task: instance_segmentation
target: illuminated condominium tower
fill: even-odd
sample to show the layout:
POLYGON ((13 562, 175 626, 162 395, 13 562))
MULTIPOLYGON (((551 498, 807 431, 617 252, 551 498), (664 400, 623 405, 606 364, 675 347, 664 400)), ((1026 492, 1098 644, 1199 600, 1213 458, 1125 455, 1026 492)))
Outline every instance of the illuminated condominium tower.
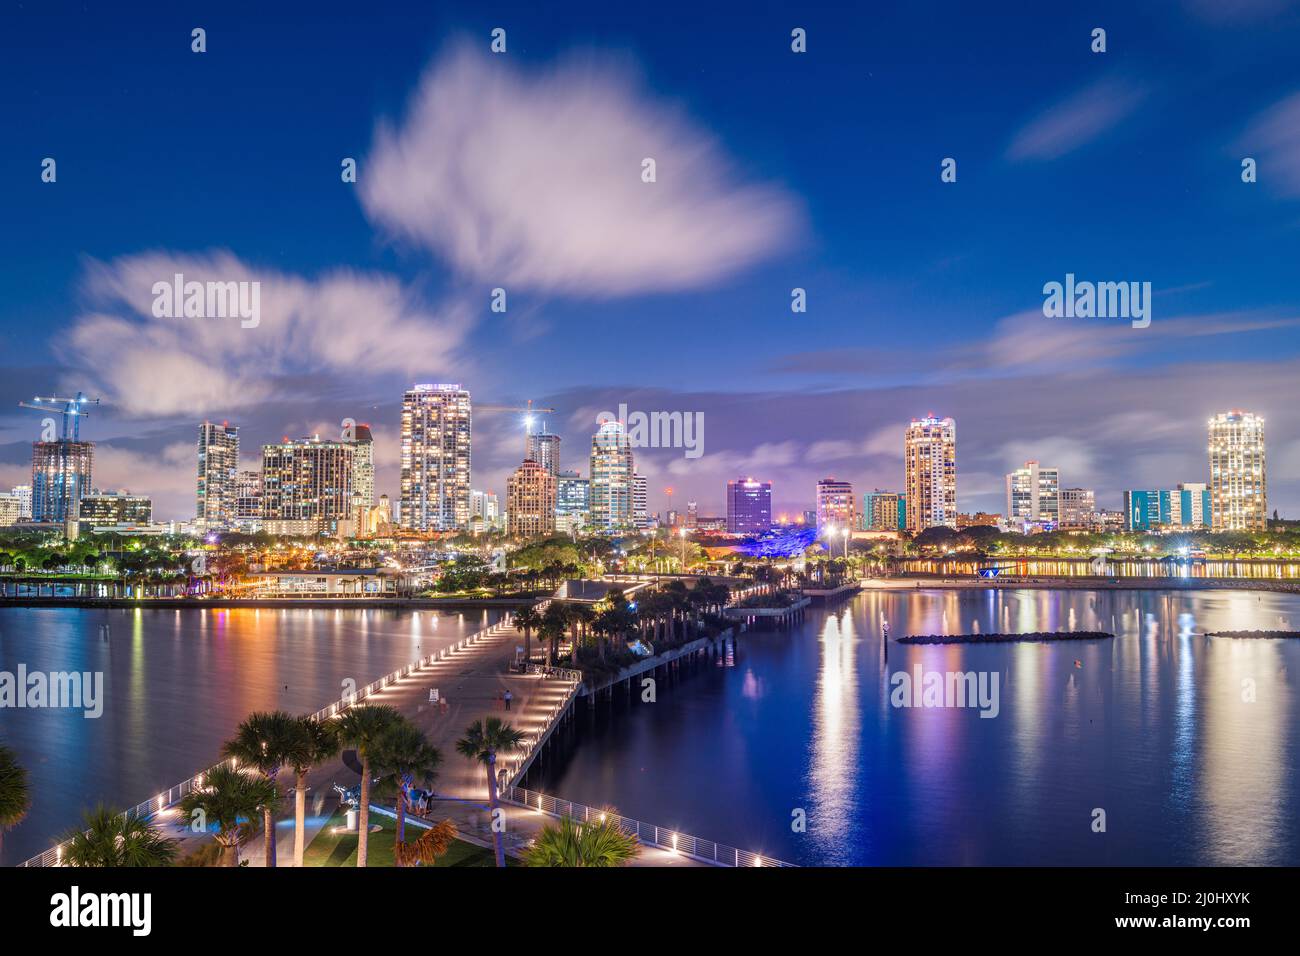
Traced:
POLYGON ((648 499, 648 481, 646 476, 634 472, 632 479, 632 516, 633 524, 640 529, 649 526, 648 499))
POLYGON ((747 476, 727 481, 727 532, 735 534, 763 533, 770 530, 772 525, 771 510, 772 487, 770 481, 759 481, 747 476))
POLYGON ((242 470, 237 473, 235 483, 235 502, 232 520, 235 526, 250 528, 259 527, 262 517, 262 476, 260 470, 242 470))
POLYGON ((816 498, 817 502, 816 519, 818 529, 834 526, 839 529, 855 530, 858 526, 855 498, 851 482, 837 480, 833 477, 819 480, 816 487, 816 498))
POLYGON ((1006 517, 1009 522, 1044 522, 1059 523, 1061 515, 1060 502, 1060 485, 1058 469, 1041 466, 1039 462, 1030 459, 1021 467, 1006 475, 1006 517))
POLYGON ((418 384, 404 394, 402 411, 400 524, 405 528, 423 531, 448 531, 466 528, 470 520, 471 394, 457 384, 418 384))
POLYGON ((236 478, 239 467, 239 442, 238 427, 225 422, 218 424, 205 421, 199 427, 197 447, 197 498, 196 523, 209 528, 227 528, 234 522, 237 495, 236 478))
POLYGON ((1265 457, 1264 419, 1249 412, 1234 410, 1218 414, 1209 421, 1209 452, 1212 525, 1214 531, 1246 531, 1267 530, 1267 503, 1265 457))
POLYGON ((938 419, 928 417, 912 420, 907 429, 905 440, 905 486, 907 531, 917 533, 933 526, 947 526, 955 529, 957 524, 955 446, 955 421, 951 418, 938 419))
POLYGON ((590 462, 590 506, 589 525, 599 531, 628 526, 633 519, 633 481, 634 467, 631 447, 624 424, 613 419, 602 422, 593 437, 590 462))
POLYGON ((553 534, 556 530, 556 477, 538 462, 527 458, 507 480, 507 534, 518 537, 532 537, 553 534))
POLYGON ((262 516, 266 521, 300 523, 316 532, 338 533, 338 522, 351 520, 354 516, 352 487, 354 443, 324 440, 315 437, 262 446, 262 516))
POLYGON ((352 508, 358 528, 365 519, 365 512, 374 505, 375 475, 372 433, 369 424, 355 424, 344 428, 343 441, 353 444, 352 508))
POLYGON ((530 432, 527 436, 527 458, 536 461, 553 476, 558 476, 560 469, 560 436, 544 432, 534 434, 530 432))

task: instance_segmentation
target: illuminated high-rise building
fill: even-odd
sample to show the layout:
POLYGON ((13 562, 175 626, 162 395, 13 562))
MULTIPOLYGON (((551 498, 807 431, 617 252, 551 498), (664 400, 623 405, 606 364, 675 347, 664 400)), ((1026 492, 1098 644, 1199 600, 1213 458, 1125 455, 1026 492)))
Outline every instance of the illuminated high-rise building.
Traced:
POLYGON ((856 505, 852 484, 832 477, 817 481, 816 492, 817 507, 816 512, 816 525, 819 530, 833 525, 838 528, 852 530, 858 527, 856 505))
POLYGON ((1209 453, 1212 523, 1214 531, 1267 531, 1267 501, 1265 455, 1264 418, 1249 412, 1234 410, 1218 414, 1209 421, 1209 453))
POLYGON ((308 527, 315 533, 339 533, 339 522, 354 521, 352 482, 354 471, 354 443, 313 438, 288 441, 262 446, 262 514, 265 522, 291 523, 308 527))
POLYGON ((951 418, 926 417, 912 420, 907 429, 905 439, 905 486, 907 531, 916 533, 935 526, 957 527, 955 443, 955 421, 951 418))
POLYGON ((239 438, 238 427, 225 422, 218 424, 205 421, 199 427, 197 450, 197 500, 196 523, 205 528, 229 528, 235 519, 236 478, 239 468, 239 438))
POLYGON ((507 480, 507 505, 506 510, 507 534, 517 537, 534 537, 556 533, 556 477, 535 460, 526 459, 507 480))
POLYGON ((1042 466, 1039 462, 1032 460, 1026 462, 1023 466, 1006 475, 1006 520, 1012 523, 1043 522, 1060 523, 1060 485, 1058 469, 1042 466))
POLYGON ((562 471, 557 478, 556 530, 567 533, 575 532, 586 524, 590 509, 590 487, 589 480, 580 476, 577 471, 562 471))
POLYGON ((235 501, 233 517, 233 525, 248 528, 254 528, 259 525, 262 517, 262 476, 260 470, 242 470, 237 473, 235 481, 235 501))
POLYGON ((468 527, 470 517, 471 427, 472 414, 470 393, 457 384, 418 384, 406 392, 403 399, 401 445, 401 489, 399 519, 402 527, 422 531, 451 531, 468 527))
POLYGON ((643 528, 649 526, 648 501, 648 481, 644 475, 634 473, 632 477, 632 523, 639 528, 643 528))
POLYGON ((543 431, 539 433, 528 433, 527 438, 527 458, 536 461, 553 476, 558 476, 560 469, 560 436, 543 431))
POLYGON ((76 520, 79 514, 80 498, 92 490, 94 442, 66 439, 33 442, 32 491, 31 517, 33 521, 65 523, 76 520))
POLYGON ((597 530, 609 530, 631 525, 633 518, 633 482, 634 468, 632 451, 625 427, 621 422, 611 419, 601 423, 592 440, 590 464, 590 507, 589 524, 597 530))
POLYGON ((771 494, 772 490, 771 481, 758 481, 749 476, 727 481, 727 532, 734 534, 764 533, 772 528, 771 494))
POLYGON ((367 510, 374 505, 375 481, 375 473, 372 432, 369 424, 353 424, 344 429, 343 441, 353 444, 352 505, 358 527, 364 522, 367 510))

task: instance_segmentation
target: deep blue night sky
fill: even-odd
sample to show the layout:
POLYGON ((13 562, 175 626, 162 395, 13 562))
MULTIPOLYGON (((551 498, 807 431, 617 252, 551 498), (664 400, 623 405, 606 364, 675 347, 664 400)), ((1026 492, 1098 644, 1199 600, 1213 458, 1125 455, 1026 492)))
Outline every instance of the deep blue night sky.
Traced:
MULTIPOLYGON (((110 4, 4 3, 0 8, 0 337, 4 365, 0 420, 0 487, 25 481, 40 417, 12 406, 36 393, 83 388, 106 402, 85 430, 98 442, 97 484, 154 494, 158 519, 193 517, 194 425, 206 416, 241 423, 247 466, 264 440, 333 429, 345 415, 374 423, 382 491, 395 494, 397 402, 410 381, 463 381, 481 404, 538 400, 559 410, 549 423, 565 437, 561 464, 583 469, 597 412, 618 407, 705 413, 704 456, 655 449, 637 457, 659 511, 665 484, 718 513, 725 480, 741 472, 772 480, 777 512, 810 506, 816 477, 833 474, 866 489, 902 485, 901 432, 907 419, 932 412, 957 419, 959 507, 1002 511, 1001 475, 1030 457, 1061 467, 1063 483, 1097 488, 1099 505, 1118 509, 1120 489, 1206 480, 1205 419, 1215 411, 1245 407, 1268 418, 1270 510, 1300 511, 1299 312, 1300 178, 1300 12, 1281 1, 1191 1, 1064 10, 1029 4, 731 4, 521 4, 110 4), (152 318, 149 286, 182 263, 193 278, 261 277, 262 325, 152 318), (1133 330, 1124 320, 1043 318, 1041 288, 1069 272, 1088 280, 1149 281, 1155 289, 1151 327, 1133 330), (340 182, 341 158, 358 158, 358 183, 340 182), (508 289, 508 313, 488 310, 491 288, 508 289), (507 29, 507 53, 487 52, 492 28, 507 29), (808 53, 790 52, 791 28, 807 29, 808 53), (657 183, 640 182, 640 157, 657 160, 657 183), (791 288, 807 289, 808 312, 790 312, 791 288), (957 159, 957 183, 940 182, 942 158, 957 159), (207 29, 207 53, 190 52, 193 27, 207 29), (1240 181, 1245 156, 1258 160, 1258 183, 1240 181), (1107 29, 1107 52, 1090 52, 1092 28, 1107 29), (57 159, 57 183, 41 182, 42 158, 57 159)), ((486 412, 476 416, 474 486, 500 491, 521 450, 515 418, 486 412)))

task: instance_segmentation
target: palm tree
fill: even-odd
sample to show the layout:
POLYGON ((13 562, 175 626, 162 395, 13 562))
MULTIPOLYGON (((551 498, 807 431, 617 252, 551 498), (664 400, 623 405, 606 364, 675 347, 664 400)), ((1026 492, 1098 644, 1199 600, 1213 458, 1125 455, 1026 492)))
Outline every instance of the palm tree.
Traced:
POLYGON ((180 801, 179 808, 184 815, 193 820, 198 813, 206 826, 210 821, 217 824, 216 841, 223 849, 223 865, 239 867, 239 847, 255 829, 257 815, 274 806, 280 795, 274 783, 264 777, 253 776, 222 763, 207 774, 202 787, 194 789, 180 801))
POLYGON ((549 642, 547 653, 547 667, 552 666, 558 656, 558 646, 568 627, 569 617, 565 604, 553 602, 547 606, 542 617, 538 635, 549 642))
POLYGON ((406 810, 409 790, 418 781, 426 788, 432 785, 442 759, 440 752, 429 743, 424 733, 408 720, 404 719, 392 727, 382 738, 372 758, 378 775, 377 792, 382 796, 395 796, 397 820, 396 845, 405 844, 406 810))
POLYGON ((578 648, 585 644, 588 629, 596 617, 596 612, 590 604, 579 603, 568 607, 569 619, 577 625, 578 636, 574 643, 574 651, 572 657, 574 667, 578 665, 578 648))
POLYGON ((636 857, 639 851, 638 839, 635 835, 623 833, 612 819, 580 824, 565 816, 557 825, 546 824, 523 854, 524 865, 531 867, 616 867, 624 865, 636 857))
MULTIPOLYGON (((291 757, 300 732, 297 718, 284 711, 253 712, 239 725, 234 736, 222 746, 223 756, 236 759, 239 763, 256 767, 275 787, 279 770, 291 757)), ((272 802, 264 807, 264 838, 265 866, 276 867, 276 838, 272 802)))
POLYGON ((361 705, 352 707, 344 713, 337 723, 338 738, 343 745, 355 748, 362 765, 362 776, 360 789, 357 867, 367 866, 372 755, 390 729, 403 719, 395 708, 385 705, 361 705))
POLYGON ((178 851, 178 841, 164 837, 147 819, 126 815, 101 803, 92 810, 83 813, 83 828, 68 835, 69 844, 61 859, 63 865, 77 867, 160 867, 172 865, 178 851))
POLYGON ((525 638, 525 661, 531 663, 531 639, 532 631, 540 626, 543 618, 538 613, 534 605, 528 605, 515 614, 513 622, 516 628, 523 631, 525 638))
POLYGON ((489 804, 493 825, 493 834, 496 862, 497 867, 505 867, 503 842, 497 824, 497 800, 496 757, 499 752, 515 749, 524 739, 524 733, 503 722, 498 717, 488 717, 484 720, 476 721, 467 728, 466 735, 457 742, 456 748, 459 753, 472 760, 477 760, 485 765, 487 776, 489 804))
POLYGON ((294 866, 302 867, 305 848, 306 777, 311 768, 336 756, 340 748, 337 736, 337 723, 318 721, 308 717, 299 717, 293 743, 286 755, 286 762, 293 768, 295 775, 295 823, 294 866))
POLYGON ((9 748, 0 745, 0 841, 5 831, 16 826, 25 818, 31 803, 27 772, 18 762, 16 753, 9 748))

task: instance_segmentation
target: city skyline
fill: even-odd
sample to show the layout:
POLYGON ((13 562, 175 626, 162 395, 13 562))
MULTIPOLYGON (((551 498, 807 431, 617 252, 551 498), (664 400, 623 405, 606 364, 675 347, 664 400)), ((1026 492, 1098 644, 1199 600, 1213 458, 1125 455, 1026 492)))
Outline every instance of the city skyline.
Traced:
MULTIPOLYGON (((414 517, 398 518, 407 530, 471 530, 474 516, 492 526, 482 499, 498 500, 495 491, 471 488, 472 404, 469 391, 458 384, 416 384, 404 392, 403 471, 408 477, 396 494, 376 490, 374 440, 371 425, 344 418, 338 440, 311 435, 262 445, 260 469, 243 469, 238 424, 203 422, 199 424, 196 527, 220 531, 257 518, 287 534, 312 530, 356 534, 374 523, 378 495, 409 507, 414 517), (299 475, 301 453, 337 457, 324 479, 313 465, 299 475), (279 472, 292 473, 288 498, 279 489, 279 472), (420 474, 433 466, 432 488, 424 491, 420 474), (445 517, 435 524, 427 512, 445 517)), ((1122 490, 1119 510, 1097 503, 1094 489, 1063 486, 1059 470, 1032 459, 1005 475, 1005 507, 1000 514, 1008 526, 1082 529, 1107 526, 1106 516, 1122 516, 1126 528, 1203 527, 1219 530, 1265 530, 1269 516, 1264 418, 1235 408, 1209 419, 1208 482, 1180 482, 1174 490, 1122 490)), ((631 433, 622 420, 601 417, 592 436, 588 475, 558 469, 560 435, 535 430, 531 413, 521 420, 527 454, 506 480, 506 499, 527 500, 533 512, 540 488, 518 498, 509 489, 533 465, 552 480, 544 522, 509 523, 510 532, 531 535, 577 530, 564 516, 587 514, 591 529, 642 528, 663 516, 648 505, 649 478, 636 470, 631 433), (589 488, 593 474, 601 475, 600 514, 593 517, 589 488), (566 481, 582 483, 582 507, 560 492, 566 481)), ((859 530, 904 530, 915 533, 933 526, 963 527, 962 520, 1000 515, 956 506, 956 421, 929 416, 909 422, 904 442, 906 492, 860 492, 861 506, 852 479, 818 478, 814 495, 818 523, 859 530), (903 504, 910 495, 924 504, 911 514, 903 504)), ((802 521, 810 509, 772 506, 772 483, 747 476, 727 480, 721 519, 732 533, 738 512, 748 515, 740 523, 749 531, 802 521), (750 504, 738 505, 739 486, 762 489, 763 504, 749 517, 750 504)), ((87 495, 140 497, 154 510, 148 489, 102 489, 91 475, 94 441, 32 443, 32 485, 59 484, 60 444, 74 448, 71 484, 87 495)), ((8 500, 32 489, 21 484, 0 496, 8 500)), ((667 508, 669 527, 681 513, 667 508)), ((698 513, 698 501, 691 500, 690 514, 698 513)))
MULTIPOLYGON (((944 31, 927 30, 920 11, 807 10, 808 54, 789 52, 789 13, 760 11, 741 25, 708 11, 691 32, 591 10, 510 13, 510 53, 491 59, 486 15, 454 4, 396 24, 386 13, 357 24, 341 57, 336 22, 292 23, 257 12, 237 31, 223 13, 209 16, 210 52, 189 52, 189 21, 162 8, 128 30, 95 10, 71 22, 20 10, 12 26, 31 37, 0 68, 12 88, 37 69, 49 84, 15 111, 35 153, 2 158, 7 204, 30 229, 1 238, 9 291, 0 326, 13 398, 68 388, 104 397, 90 428, 97 486, 151 495, 157 517, 185 519, 194 499, 193 438, 196 421, 237 421, 249 449, 288 435, 334 435, 345 416, 373 423, 377 487, 397 502, 400 388, 412 381, 463 381, 485 400, 515 406, 529 397, 561 411, 547 417, 570 462, 579 461, 600 409, 628 406, 705 415, 709 436, 698 460, 670 448, 635 449, 653 513, 666 510, 663 486, 722 515, 726 480, 749 473, 773 483, 776 511, 808 509, 818 478, 839 473, 860 489, 900 489, 902 429, 930 407, 961 422, 960 512, 1002 512, 1007 471, 1032 458, 1059 467, 1063 483, 1095 490, 1099 507, 1118 508, 1123 490, 1205 480, 1204 421, 1227 408, 1247 408, 1270 422, 1269 514, 1300 509, 1300 421, 1279 397, 1300 373, 1292 274, 1300 152, 1282 132, 1300 110, 1288 57, 1300 29, 1293 11, 1267 11, 1218 21, 1196 7, 1186 22, 1155 29, 1145 14, 1108 3, 1075 18, 1047 12, 950 11, 944 31), (1152 325, 1043 317, 1042 284, 1071 275, 1152 281, 1152 325), (175 276, 262 282, 260 322, 154 318, 152 285, 175 276), (482 169, 486 191, 457 197, 446 184, 466 157, 426 151, 441 131, 428 105, 436 100, 472 116, 501 112, 467 148, 496 147, 513 127, 530 140, 482 169), (554 115, 529 89, 543 84, 550 101, 586 104, 600 123, 562 130, 595 163, 530 166, 512 155, 549 155, 554 115), (572 211, 574 246, 555 242, 546 221, 491 204, 492 183, 518 180, 572 211), (650 194, 668 229, 717 208, 729 228, 680 229, 675 235, 738 236, 748 244, 639 239, 600 211, 642 222, 650 194), (205 115, 238 106, 255 149, 246 167, 213 155, 205 115), (871 124, 848 124, 833 151, 806 133, 831 118, 825 84, 875 110, 871 124), (1130 50, 1200 64, 1202 79, 1173 90, 1130 50), (298 107, 278 69, 287 54, 299 85, 348 90, 298 107), (166 160, 119 144, 149 142, 159 116, 173 117, 166 160), (1103 57, 1086 48, 1092 18, 1106 21, 1113 44, 1103 57), (36 62, 59 34, 80 59, 36 62), (658 182, 641 183, 640 160, 657 152, 658 182), (1240 181, 1241 156, 1259 158, 1259 182, 1240 181), (643 343, 623 354, 607 347, 611 331, 643 343), (58 182, 40 182, 40 159, 58 159, 58 182), (701 156, 684 186, 673 157, 701 156), (147 78, 161 61, 177 79, 161 88, 147 78), (339 181, 342 158, 358 160, 357 183, 339 181), (940 181, 940 160, 957 159, 957 182, 940 181), (790 311, 793 288, 806 290, 807 313, 790 311), (492 311, 493 289, 506 290, 507 312, 492 311), (707 55, 719 68, 702 77, 694 65, 707 55), (86 98, 88 77, 114 77, 86 98), (629 184, 610 172, 628 160, 629 184)), ((473 485, 499 493, 520 461, 516 419, 496 413, 477 420, 473 485)), ((38 420, 9 407, 0 411, 0 487, 27 485, 38 420)))

